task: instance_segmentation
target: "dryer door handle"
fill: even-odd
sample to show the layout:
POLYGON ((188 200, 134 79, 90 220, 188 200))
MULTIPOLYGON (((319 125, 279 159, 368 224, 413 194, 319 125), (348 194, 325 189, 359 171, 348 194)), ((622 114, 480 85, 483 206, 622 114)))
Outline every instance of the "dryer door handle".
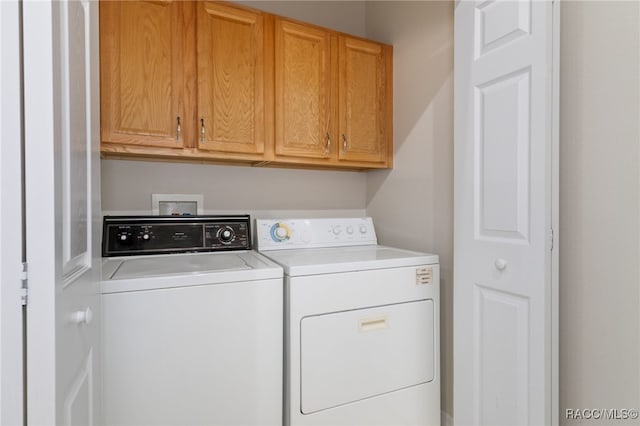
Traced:
POLYGON ((388 319, 387 316, 382 316, 378 317, 359 320, 359 331, 364 332, 378 330, 386 328, 388 323, 388 319))

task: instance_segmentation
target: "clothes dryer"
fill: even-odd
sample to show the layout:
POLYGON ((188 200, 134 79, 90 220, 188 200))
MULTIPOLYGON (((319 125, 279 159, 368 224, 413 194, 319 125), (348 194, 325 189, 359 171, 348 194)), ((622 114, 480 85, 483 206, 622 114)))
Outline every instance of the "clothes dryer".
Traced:
POLYGON ((285 376, 284 425, 440 425, 439 302, 439 267, 437 255, 421 253, 378 245, 372 218, 348 218, 343 219, 304 219, 258 220, 256 236, 258 250, 283 267, 285 275, 285 376))

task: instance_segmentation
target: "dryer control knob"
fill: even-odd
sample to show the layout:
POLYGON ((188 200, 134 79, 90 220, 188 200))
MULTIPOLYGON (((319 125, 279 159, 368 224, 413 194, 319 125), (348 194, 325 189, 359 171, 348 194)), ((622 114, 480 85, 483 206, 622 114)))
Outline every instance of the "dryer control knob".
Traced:
POLYGON ((364 225, 360 225, 359 230, 361 234, 366 234, 367 232, 367 227, 364 225))
POLYGON ((282 223, 275 223, 271 229, 271 235, 272 239, 276 242, 280 242, 285 241, 289 239, 291 235, 291 230, 286 224, 282 223))

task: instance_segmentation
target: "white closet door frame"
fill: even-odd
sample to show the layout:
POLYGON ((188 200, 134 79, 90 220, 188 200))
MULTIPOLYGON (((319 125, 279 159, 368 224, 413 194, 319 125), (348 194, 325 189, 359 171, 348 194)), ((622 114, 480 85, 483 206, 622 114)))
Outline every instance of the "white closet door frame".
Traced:
POLYGON ((0 6, 0 184, 0 356, 0 425, 23 425, 23 337, 21 290, 22 254, 23 245, 22 226, 22 167, 21 142, 22 138, 21 121, 20 46, 20 20, 19 3, 15 1, 1 1, 0 6))

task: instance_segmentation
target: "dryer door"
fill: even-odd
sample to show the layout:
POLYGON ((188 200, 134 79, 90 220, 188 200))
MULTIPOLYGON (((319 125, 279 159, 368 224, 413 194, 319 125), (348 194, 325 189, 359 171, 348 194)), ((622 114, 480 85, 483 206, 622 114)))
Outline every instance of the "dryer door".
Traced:
POLYGON ((308 414, 430 381, 434 379, 434 305, 432 299, 304 317, 301 322, 301 412, 308 414))

